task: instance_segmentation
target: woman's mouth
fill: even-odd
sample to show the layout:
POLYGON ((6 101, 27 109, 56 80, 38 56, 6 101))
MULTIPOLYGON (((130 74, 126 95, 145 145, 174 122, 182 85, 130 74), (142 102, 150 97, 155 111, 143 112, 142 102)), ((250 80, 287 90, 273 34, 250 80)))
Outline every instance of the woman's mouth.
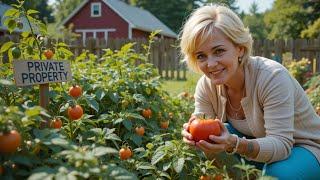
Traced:
POLYGON ((214 75, 215 76, 219 74, 225 70, 225 68, 223 68, 221 69, 209 72, 210 75, 214 75))

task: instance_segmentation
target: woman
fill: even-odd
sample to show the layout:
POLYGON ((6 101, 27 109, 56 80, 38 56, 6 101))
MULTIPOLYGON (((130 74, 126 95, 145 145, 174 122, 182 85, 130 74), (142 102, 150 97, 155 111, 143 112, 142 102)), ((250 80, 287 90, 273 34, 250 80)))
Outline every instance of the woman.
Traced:
POLYGON ((181 42, 180 44, 182 53, 190 68, 205 73, 197 82, 195 94, 195 110, 188 123, 184 124, 182 132, 183 140, 191 146, 195 146, 202 150, 208 158, 213 158, 217 155, 224 152, 230 155, 237 154, 257 164, 262 164, 266 174, 281 179, 320 179, 320 120, 308 99, 303 89, 282 65, 274 61, 261 57, 251 57, 252 40, 249 30, 245 28, 241 20, 236 14, 226 7, 218 5, 209 5, 198 8, 187 20, 180 35, 181 42), (222 136, 209 136, 212 143, 204 141, 195 142, 188 130, 190 122, 195 119, 197 114, 206 114, 206 116, 217 117, 221 119, 222 136))

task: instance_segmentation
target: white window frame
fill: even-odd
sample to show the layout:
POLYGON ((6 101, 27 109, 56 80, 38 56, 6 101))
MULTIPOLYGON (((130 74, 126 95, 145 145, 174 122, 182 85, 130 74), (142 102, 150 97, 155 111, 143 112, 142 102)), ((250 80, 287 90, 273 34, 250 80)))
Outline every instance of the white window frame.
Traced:
POLYGON ((100 17, 101 15, 101 2, 94 2, 96 3, 91 3, 91 17, 100 17), (98 5, 99 13, 100 14, 95 15, 94 12, 94 6, 95 6, 98 5))
POLYGON ((75 32, 83 34, 82 35, 83 44, 85 47, 86 40, 87 36, 86 38, 86 33, 93 33, 93 38, 96 38, 97 37, 97 33, 99 32, 103 32, 104 34, 104 38, 107 44, 108 38, 108 32, 114 32, 117 30, 113 28, 109 28, 107 29, 76 29, 75 32))

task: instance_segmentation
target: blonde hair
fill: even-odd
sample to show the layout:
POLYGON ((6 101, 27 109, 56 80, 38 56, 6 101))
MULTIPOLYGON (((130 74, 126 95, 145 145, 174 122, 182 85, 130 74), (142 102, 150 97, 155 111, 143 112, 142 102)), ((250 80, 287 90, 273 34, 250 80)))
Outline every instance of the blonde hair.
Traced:
POLYGON ((242 57, 241 65, 245 64, 251 55, 252 43, 253 41, 249 29, 244 27, 243 23, 239 17, 230 9, 224 6, 215 4, 211 4, 199 8, 194 11, 185 23, 179 37, 180 37, 180 42, 181 52, 190 69, 191 69, 197 72, 200 72, 197 61, 194 56, 194 52, 198 46, 199 46, 203 43, 213 35, 214 27, 220 30, 235 44, 244 47, 244 54, 242 57))

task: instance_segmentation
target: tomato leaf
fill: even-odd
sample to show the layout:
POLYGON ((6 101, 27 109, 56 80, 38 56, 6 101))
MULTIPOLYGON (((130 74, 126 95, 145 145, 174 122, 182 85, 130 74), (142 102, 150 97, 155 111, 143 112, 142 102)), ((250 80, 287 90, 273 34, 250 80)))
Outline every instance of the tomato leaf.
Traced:
POLYGON ((168 179, 171 179, 171 177, 168 173, 164 172, 162 172, 161 171, 160 176, 165 177, 168 179))
POLYGON ((41 108, 36 106, 36 107, 31 108, 26 110, 25 113, 28 117, 39 115, 41 111, 41 108))
POLYGON ((98 103, 94 98, 87 95, 85 95, 85 99, 88 105, 97 112, 99 112, 99 104, 98 103))
POLYGON ((115 103, 118 103, 119 99, 119 95, 116 93, 108 93, 109 98, 115 103))
POLYGON ((95 94, 99 101, 100 100, 101 101, 106 94, 104 90, 100 89, 98 89, 95 93, 95 94))
POLYGON ((115 125, 120 123, 125 120, 123 118, 119 118, 117 119, 112 123, 115 125))
POLYGON ((173 162, 167 162, 163 164, 163 171, 166 171, 171 167, 172 163, 173 162))
POLYGON ((105 175, 107 175, 108 176, 103 178, 108 179, 124 179, 122 180, 128 179, 133 180, 137 180, 139 179, 135 176, 136 175, 127 171, 127 170, 117 166, 118 165, 112 164, 108 164, 107 166, 105 175))
POLYGON ((142 143, 142 137, 137 135, 138 134, 134 134, 129 138, 138 146, 140 146, 142 143))
POLYGON ((137 169, 150 170, 154 170, 157 168, 148 162, 142 162, 137 165, 137 169))
POLYGON ((11 41, 10 41, 8 42, 7 42, 1 46, 0 53, 2 53, 6 51, 14 45, 15 44, 11 41))
POLYGON ((166 154, 164 151, 156 151, 154 155, 153 155, 151 160, 151 164, 154 165, 164 158, 166 154))
POLYGON ((136 119, 145 120, 145 118, 139 114, 135 113, 126 113, 125 117, 126 117, 130 119, 136 119))
POLYGON ((145 97, 141 94, 134 94, 133 97, 134 98, 136 102, 146 102, 146 101, 145 97))
POLYGON ((126 120, 126 119, 122 121, 122 123, 126 128, 127 130, 131 130, 132 128, 132 122, 130 120, 126 120))
POLYGON ((92 150, 92 151, 94 155, 95 156, 99 157, 107 154, 117 154, 118 152, 119 151, 113 148, 107 147, 97 147, 92 150))
POLYGON ((39 11, 31 9, 30 8, 27 12, 27 15, 35 14, 39 13, 39 11))
POLYGON ((20 14, 18 9, 12 8, 10 9, 9 9, 4 13, 3 17, 12 16, 16 15, 17 13, 19 15, 20 14))
POLYGON ((182 170, 184 165, 185 159, 183 158, 177 158, 179 159, 174 159, 173 164, 174 170, 178 173, 180 173, 182 170))
POLYGON ((38 173, 34 173, 27 179, 31 180, 35 180, 48 179, 53 179, 54 175, 54 173, 50 174, 46 172, 36 172, 38 173))
POLYGON ((31 157, 24 156, 20 155, 16 155, 14 156, 13 156, 11 160, 14 162, 19 163, 17 164, 22 164, 30 167, 33 165, 31 164, 37 163, 32 161, 35 161, 31 159, 31 157))

